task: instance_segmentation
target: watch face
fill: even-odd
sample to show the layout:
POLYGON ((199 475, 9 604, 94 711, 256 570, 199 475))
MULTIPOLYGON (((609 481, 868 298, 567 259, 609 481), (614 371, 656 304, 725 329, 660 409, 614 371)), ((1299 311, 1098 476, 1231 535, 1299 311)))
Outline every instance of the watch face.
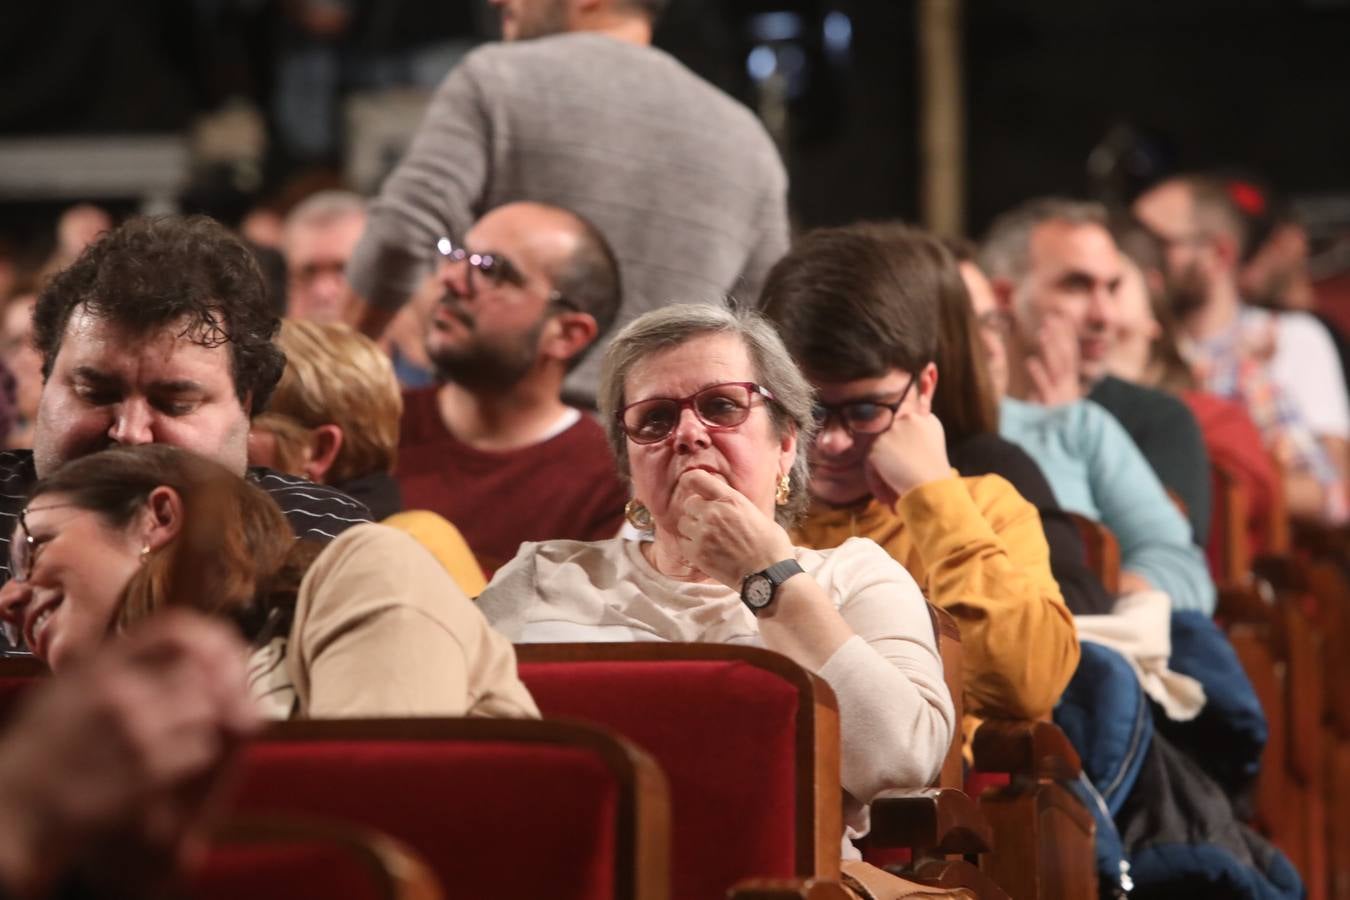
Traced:
POLYGON ((773 585, 769 578, 762 574, 756 574, 747 578, 743 587, 742 595, 744 602, 753 609, 763 609, 769 605, 773 597, 773 585))

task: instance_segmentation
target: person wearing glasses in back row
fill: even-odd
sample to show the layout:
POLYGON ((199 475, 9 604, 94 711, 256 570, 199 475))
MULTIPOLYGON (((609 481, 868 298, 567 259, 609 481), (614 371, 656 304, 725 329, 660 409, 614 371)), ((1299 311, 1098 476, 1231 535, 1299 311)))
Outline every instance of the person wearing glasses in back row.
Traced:
POLYGON ((962 477, 954 462, 972 439, 1001 459, 1009 456, 996 437, 996 406, 978 344, 968 292, 954 256, 935 237, 905 226, 875 224, 818 230, 807 235, 769 273, 760 305, 820 394, 815 416, 820 429, 812 448, 811 508, 794 537, 807 546, 829 548, 861 535, 875 540, 920 582, 930 602, 950 612, 962 629, 967 710, 975 715, 1035 718, 1049 714, 1075 671, 1080 653, 1074 622, 1052 570, 1046 533, 1036 507, 999 474, 962 477))
MULTIPOLYGON (((756 313, 701 305, 675 305, 640 316, 617 334, 604 356, 598 399, 601 417, 622 473, 632 481, 633 498, 626 513, 632 525, 650 533, 651 540, 553 541, 525 544, 480 595, 478 605, 496 629, 515 642, 639 641, 704 642, 763 646, 787 656, 829 682, 839 703, 845 823, 852 837, 866 831, 866 804, 882 790, 926 786, 939 770, 956 723, 924 598, 906 570, 871 540, 853 539, 828 552, 795 547, 787 531, 806 506, 813 393, 771 325, 756 313)), ((858 856, 846 842, 844 856, 858 856)))
POLYGON ((621 301, 619 266, 604 236, 588 222, 565 209, 533 203, 512 203, 489 211, 466 233, 462 247, 442 238, 435 249, 440 259, 435 277, 443 294, 425 325, 426 350, 443 384, 405 392, 396 476, 407 503, 442 515, 460 530, 486 574, 514 556, 521 542, 560 538, 591 539, 614 536, 621 526, 628 492, 618 478, 602 431, 593 419, 562 402, 563 379, 614 320, 621 301))

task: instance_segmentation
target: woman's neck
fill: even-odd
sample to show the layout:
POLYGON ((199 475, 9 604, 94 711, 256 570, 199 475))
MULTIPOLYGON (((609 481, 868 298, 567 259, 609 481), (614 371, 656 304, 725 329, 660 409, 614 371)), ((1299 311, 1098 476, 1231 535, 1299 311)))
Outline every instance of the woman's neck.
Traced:
POLYGON ((711 579, 690 565, 679 552, 677 543, 672 539, 665 539, 662 532, 658 530, 654 536, 654 540, 641 542, 639 546, 646 560, 659 573, 676 580, 688 582, 705 582, 711 579))

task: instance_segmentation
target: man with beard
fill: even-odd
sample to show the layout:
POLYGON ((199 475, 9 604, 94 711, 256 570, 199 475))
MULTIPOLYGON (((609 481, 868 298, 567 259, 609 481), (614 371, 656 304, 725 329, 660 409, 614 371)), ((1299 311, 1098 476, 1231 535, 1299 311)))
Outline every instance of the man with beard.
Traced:
POLYGON ((435 248, 441 260, 435 277, 445 294, 431 313, 426 332, 427 352, 444 384, 406 392, 396 475, 408 506, 436 511, 458 527, 487 574, 515 555, 521 542, 561 538, 591 540, 613 537, 621 527, 627 495, 599 425, 561 400, 562 380, 613 322, 621 299, 618 263, 600 231, 579 216, 560 208, 531 203, 515 203, 492 210, 467 231, 462 247, 443 237, 435 248))
POLYGON ((1100 204, 1052 198, 1034 199, 998 217, 990 228, 979 258, 1011 327, 1007 342, 1009 366, 1008 393, 1015 400, 1004 405, 1003 426, 1023 428, 1042 421, 1046 410, 1085 398, 1103 407, 1122 424, 1163 485, 1183 500, 1195 544, 1205 545, 1211 508, 1209 459, 1198 424, 1186 405, 1168 393, 1112 377, 1107 371, 1107 359, 1115 341, 1119 317, 1117 294, 1124 276, 1119 252, 1107 224, 1107 212, 1100 204))
POLYGON ((1243 303, 1239 285, 1239 269, 1246 237, 1244 220, 1226 181, 1204 176, 1180 176, 1166 180, 1142 194, 1134 204, 1134 214, 1164 247, 1164 271, 1169 297, 1186 339, 1182 348, 1205 390, 1243 402, 1282 470, 1288 510, 1297 518, 1334 523, 1347 520, 1347 440, 1350 436, 1350 405, 1334 344, 1323 326, 1305 312, 1272 312, 1243 303))
MULTIPOLYGON (((370 207, 369 225, 350 262, 351 317, 377 339, 386 322, 413 294, 430 269, 432 246, 443 235, 460 244, 471 222, 499 205, 525 200, 564 205, 595 223, 609 238, 622 265, 624 301, 615 326, 672 300, 719 302, 728 292, 748 302, 756 297, 767 269, 788 249, 787 176, 772 140, 751 111, 651 44, 653 27, 667 0, 491 0, 500 12, 504 42, 479 47, 454 69, 438 89, 408 152, 370 207)), ((601 353, 592 353, 566 380, 567 397, 593 406, 601 353)))

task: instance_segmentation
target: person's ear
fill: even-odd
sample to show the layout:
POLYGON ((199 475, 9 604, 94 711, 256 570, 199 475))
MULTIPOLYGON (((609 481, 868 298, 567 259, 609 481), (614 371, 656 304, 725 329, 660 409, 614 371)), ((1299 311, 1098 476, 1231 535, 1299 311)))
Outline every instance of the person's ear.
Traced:
POLYGON ((780 463, 779 470, 780 474, 790 474, 796 461, 798 434, 796 424, 789 422, 783 435, 780 440, 780 463))
POLYGON ((166 485, 160 485, 152 490, 148 496, 142 522, 142 547, 151 550, 156 550, 173 540, 182 530, 184 523, 184 508, 181 496, 175 489, 166 485))
POLYGON ((594 317, 588 313, 567 311, 555 315, 548 331, 542 342, 541 351, 545 356, 565 363, 583 352, 598 336, 598 325, 594 317))
POLYGON ((327 473, 331 470, 344 444, 344 434, 340 426, 329 423, 308 430, 308 441, 305 451, 305 459, 303 463, 304 476, 316 484, 326 484, 327 473))
POLYGON ((939 374, 935 362, 929 361, 917 376, 917 382, 915 386, 916 400, 916 406, 919 413, 925 415, 931 412, 934 395, 937 387, 939 374))
POLYGON ((1240 243, 1235 235, 1220 233, 1210 238, 1209 246, 1220 268, 1225 271, 1234 271, 1239 267, 1241 252, 1240 243))
POLYGON ((1014 314, 1013 301, 1016 286, 1012 280, 1005 277, 995 277, 989 279, 995 301, 999 310, 1009 316, 1014 314))

